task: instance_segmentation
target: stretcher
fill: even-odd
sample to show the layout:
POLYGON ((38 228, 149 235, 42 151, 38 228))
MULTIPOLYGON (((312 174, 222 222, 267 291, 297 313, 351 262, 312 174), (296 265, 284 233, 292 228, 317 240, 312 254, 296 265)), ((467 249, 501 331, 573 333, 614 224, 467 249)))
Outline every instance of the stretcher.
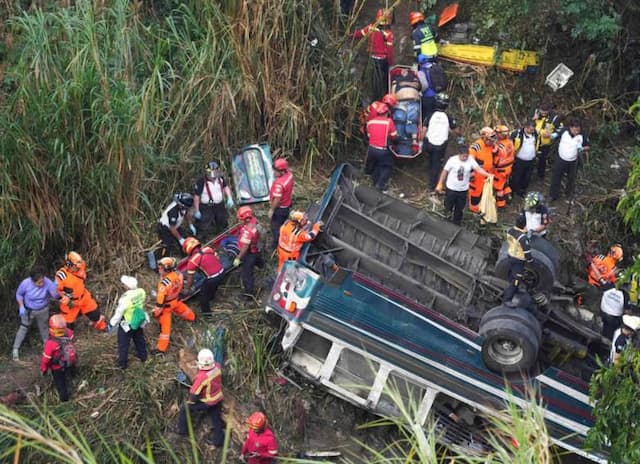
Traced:
POLYGON ((510 71, 522 73, 532 73, 536 72, 539 65, 539 54, 534 51, 511 49, 500 50, 494 46, 467 44, 439 44, 438 49, 439 57, 445 59, 456 62, 466 63, 491 67, 494 66, 500 69, 510 71))
MULTIPOLYGON (((414 158, 421 154, 423 145, 424 131, 422 117, 422 104, 421 99, 422 93, 418 91, 419 97, 415 100, 402 100, 398 99, 398 103, 391 111, 391 116, 395 124, 398 135, 397 139, 391 142, 389 147, 396 158, 414 158)), ((388 85, 389 93, 392 93, 392 84, 396 78, 400 75, 403 70, 407 70, 415 75, 417 80, 417 71, 410 66, 404 65, 397 65, 391 67, 389 71, 389 80, 388 85)))

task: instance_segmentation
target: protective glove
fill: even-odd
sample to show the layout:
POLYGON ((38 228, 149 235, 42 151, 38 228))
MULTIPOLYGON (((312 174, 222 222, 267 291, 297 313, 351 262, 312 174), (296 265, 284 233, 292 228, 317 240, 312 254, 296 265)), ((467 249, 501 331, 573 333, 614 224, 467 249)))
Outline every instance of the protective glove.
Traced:
POLYGON ((194 237, 197 233, 197 230, 195 226, 192 223, 191 225, 190 223, 189 228, 193 236, 194 234, 194 237))
POLYGON ((324 231, 324 229, 325 223, 323 221, 319 221, 317 222, 319 229, 320 232, 324 231))
POLYGON ((230 196, 228 196, 226 202, 226 207, 229 208, 229 209, 234 207, 235 205, 235 204, 232 197, 230 196))
POLYGON ((193 216, 195 220, 201 220, 202 216, 201 212, 199 210, 195 210, 193 213, 193 216))
POLYGON ((181 237, 182 238, 178 239, 178 241, 181 247, 185 241, 185 239, 181 237))
POLYGON ((25 307, 21 305, 19 308, 19 315, 20 317, 24 317, 26 314, 26 309, 25 307))
POLYGON ((233 266, 236 267, 240 266, 241 262, 240 258, 235 258, 233 262, 233 266))
POLYGON ((110 322, 107 322, 107 324, 105 330, 106 333, 112 333, 113 329, 113 327, 110 322))
POLYGON ((530 238, 533 236, 533 231, 531 230, 527 230, 527 237, 530 238))

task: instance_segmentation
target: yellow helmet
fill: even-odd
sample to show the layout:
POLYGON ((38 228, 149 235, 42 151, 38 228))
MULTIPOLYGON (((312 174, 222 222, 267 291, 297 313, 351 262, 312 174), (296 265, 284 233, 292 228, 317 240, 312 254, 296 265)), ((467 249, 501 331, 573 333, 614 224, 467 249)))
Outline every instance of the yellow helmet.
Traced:
POLYGON ((167 272, 173 271, 176 267, 177 266, 177 262, 176 258, 170 257, 165 257, 161 259, 160 259, 158 263, 158 267, 163 270, 167 272))

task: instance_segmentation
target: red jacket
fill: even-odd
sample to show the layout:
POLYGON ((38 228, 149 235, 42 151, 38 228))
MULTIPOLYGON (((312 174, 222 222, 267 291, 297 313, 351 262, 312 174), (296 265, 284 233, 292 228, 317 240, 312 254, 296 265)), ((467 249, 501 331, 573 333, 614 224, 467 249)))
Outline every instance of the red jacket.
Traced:
MULTIPOLYGON (((54 362, 54 357, 59 347, 59 341, 57 341, 55 337, 49 337, 46 341, 44 345, 44 350, 41 358, 41 362, 40 369, 42 373, 46 373, 48 369, 55 371, 62 369, 62 366, 54 362)), ((73 341, 73 331, 67 328, 65 331, 65 337, 69 339, 71 344, 73 341)))
POLYGON ((255 253, 259 252, 258 245, 260 235, 257 224, 257 218, 252 218, 249 222, 242 225, 238 234, 238 245, 241 250, 245 248, 245 247, 249 247, 249 253, 255 253))
POLYGON ((393 139, 397 138, 397 133, 395 125, 393 121, 389 116, 383 115, 376 115, 376 116, 367 121, 366 128, 369 141, 369 145, 378 148, 386 148, 389 144, 389 138, 393 139))
POLYGON ((391 66, 393 62, 393 33, 388 29, 381 28, 374 24, 370 24, 355 32, 352 36, 356 39, 360 39, 364 37, 368 37, 368 51, 370 55, 375 58, 387 59, 388 65, 391 66))
POLYGON ((196 397, 197 395, 197 400, 208 405, 212 406, 223 400, 223 395, 221 383, 221 367, 219 363, 215 363, 213 369, 207 370, 199 369, 194 379, 190 389, 191 401, 196 401, 196 397))
POLYGON ((275 462, 275 458, 278 454, 278 445, 275 437, 273 433, 269 428, 265 427, 265 429, 259 433, 251 429, 249 431, 241 451, 241 455, 246 456, 247 458, 247 464, 270 464, 275 462), (247 456, 253 454, 258 454, 254 457, 249 457, 247 456))
POLYGON ((269 200, 279 197, 281 198, 279 207, 284 208, 290 207, 292 203, 292 194, 294 186, 294 179, 291 172, 288 171, 276 178, 273 183, 269 193, 269 200))

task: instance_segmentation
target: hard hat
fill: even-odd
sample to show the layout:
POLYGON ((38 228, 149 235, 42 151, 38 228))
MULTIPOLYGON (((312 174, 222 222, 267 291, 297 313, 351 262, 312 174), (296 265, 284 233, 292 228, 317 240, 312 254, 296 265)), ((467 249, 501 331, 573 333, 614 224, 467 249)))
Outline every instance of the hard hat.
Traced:
POLYGON ((124 275, 122 275, 120 279, 121 283, 126 287, 129 289, 136 289, 138 286, 138 282, 136 278, 132 276, 124 275))
POLYGON ((303 222, 306 216, 305 212, 297 210, 292 210, 288 218, 292 220, 292 221, 301 222, 303 222))
POLYGON ((207 163, 206 169, 209 170, 216 170, 220 169, 220 168, 219 164, 215 161, 211 161, 207 163))
POLYGON ((374 107, 374 108, 378 115, 383 115, 388 113, 389 112, 389 108, 387 104, 380 102, 376 102, 379 104, 374 107))
POLYGON ((253 212, 250 206, 241 206, 237 211, 237 219, 240 221, 245 221, 245 220, 253 217, 253 212))
POLYGON ((480 136, 483 138, 492 138, 496 136, 495 132, 491 127, 485 126, 480 131, 480 136))
POLYGON ((544 197, 542 193, 534 191, 527 193, 524 203, 525 209, 532 209, 541 204, 544 203, 544 197))
POLYGON ((375 21, 380 25, 385 25, 389 23, 389 13, 383 9, 378 9, 376 12, 375 21))
POLYGON ((53 314, 49 319, 49 334, 55 337, 60 337, 65 335, 65 330, 67 326, 65 318, 62 314, 53 314))
POLYGON ((263 429, 266 425, 267 419, 265 414, 261 412, 253 412, 247 420, 247 423, 250 428, 255 431, 259 431, 263 429))
POLYGON ((414 11, 413 11, 409 13, 409 23, 413 26, 419 22, 424 21, 424 14, 420 12, 414 11))
POLYGON ((274 161, 273 165, 274 169, 281 171, 284 171, 288 169, 288 163, 286 159, 282 158, 279 158, 274 161))
POLYGON ((190 255, 195 248, 201 245, 200 241, 194 237, 187 237, 184 242, 182 246, 182 250, 186 255, 190 255))
POLYGON ((622 320, 623 318, 623 324, 635 332, 636 330, 637 332, 640 327, 640 318, 639 316, 627 315, 623 315, 622 320))
POLYGON ((167 272, 173 271, 176 267, 177 263, 176 259, 172 257, 163 257, 165 258, 160 259, 158 263, 158 267, 163 270, 167 272))
POLYGON ((72 252, 67 253, 66 258, 65 256, 66 266, 71 267, 77 267, 83 264, 84 261, 80 254, 74 251, 70 251, 72 252))
POLYGON ((384 95, 381 101, 385 104, 391 107, 393 107, 397 105, 397 100, 396 96, 390 93, 384 95))
POLYGON ((623 259, 623 249, 621 245, 619 244, 615 244, 610 247, 609 254, 617 261, 619 261, 623 259))
POLYGON ((210 370, 214 368, 215 362, 213 354, 210 349, 202 349, 198 352, 197 359, 197 364, 199 369, 206 370, 210 370))
POLYGON ((505 125, 497 125, 494 129, 496 133, 502 134, 507 133, 508 135, 509 129, 509 128, 505 125))
POLYGON ((436 106, 442 109, 446 108, 448 106, 449 102, 449 96, 446 92, 443 92, 436 94, 435 99, 436 106))
POLYGON ((183 206, 187 208, 191 208, 192 207, 194 202, 193 197, 190 193, 178 193, 174 195, 174 201, 183 206))
POLYGON ((417 62, 420 64, 426 64, 429 60, 427 56, 428 55, 420 54, 419 54, 417 58, 417 62))

